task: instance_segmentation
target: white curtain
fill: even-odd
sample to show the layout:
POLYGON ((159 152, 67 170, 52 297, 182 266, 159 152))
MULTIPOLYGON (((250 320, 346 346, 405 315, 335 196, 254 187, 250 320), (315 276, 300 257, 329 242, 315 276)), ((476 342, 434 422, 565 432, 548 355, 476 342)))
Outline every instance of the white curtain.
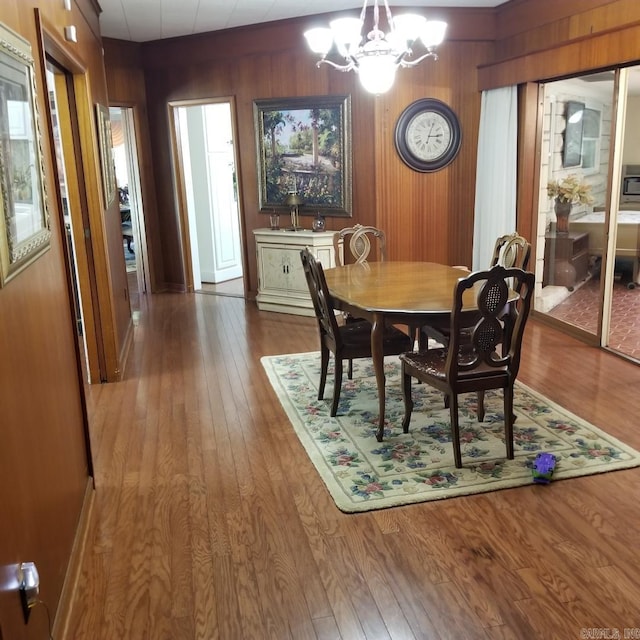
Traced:
POLYGON ((499 236, 514 232, 516 228, 516 181, 517 159, 517 86, 511 86, 483 92, 481 106, 478 147, 473 246, 473 270, 486 269, 490 263, 495 242, 499 236))

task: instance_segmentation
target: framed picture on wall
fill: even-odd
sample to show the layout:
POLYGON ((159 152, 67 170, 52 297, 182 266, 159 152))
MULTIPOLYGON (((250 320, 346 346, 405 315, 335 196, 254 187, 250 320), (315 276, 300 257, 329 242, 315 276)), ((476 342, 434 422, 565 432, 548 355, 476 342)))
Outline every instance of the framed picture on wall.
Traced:
POLYGON ((110 116, 108 107, 100 104, 96 104, 96 120, 97 124, 103 189, 105 207, 109 207, 115 198, 116 190, 116 183, 115 166, 112 149, 112 136, 110 116))
POLYGON ((49 212, 45 188, 45 175, 41 142, 40 123, 35 89, 34 63, 29 42, 0 23, 0 208, 2 212, 0 219, 0 286, 2 286, 44 253, 50 246, 49 212))
POLYGON ((574 101, 567 101, 565 114, 566 124, 564 135, 563 157, 562 162, 564 168, 581 166, 582 161, 582 148, 583 130, 585 103, 574 101))
POLYGON ((263 212, 272 212, 285 209, 285 200, 289 194, 297 194, 302 201, 302 213, 309 210, 309 215, 320 213, 325 216, 339 216, 350 217, 352 213, 351 139, 350 98, 346 96, 319 96, 260 100, 255 100, 254 107, 257 153, 259 208, 263 212))

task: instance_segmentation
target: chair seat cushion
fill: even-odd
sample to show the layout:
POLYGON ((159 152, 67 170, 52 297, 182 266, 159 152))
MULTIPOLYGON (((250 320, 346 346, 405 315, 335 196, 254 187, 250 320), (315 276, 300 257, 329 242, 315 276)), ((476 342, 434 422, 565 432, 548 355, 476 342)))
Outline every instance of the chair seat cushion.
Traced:
MULTIPOLYGON (((444 348, 438 348, 420 352, 414 352, 404 353, 400 355, 400 359, 411 369, 420 374, 424 374, 444 380, 445 378, 445 366, 448 350, 444 348)), ((459 371, 458 375, 460 379, 471 378, 492 377, 506 370, 502 367, 493 367, 483 363, 478 367, 467 373, 463 371, 459 371)), ((473 357, 470 351, 468 359, 473 357)), ((463 352, 461 362, 465 360, 463 352)))

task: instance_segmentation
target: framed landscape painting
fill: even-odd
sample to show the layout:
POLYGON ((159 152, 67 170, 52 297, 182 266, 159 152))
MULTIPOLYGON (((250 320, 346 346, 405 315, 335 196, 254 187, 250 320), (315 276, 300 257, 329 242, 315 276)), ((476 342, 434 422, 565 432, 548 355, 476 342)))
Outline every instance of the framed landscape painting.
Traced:
POLYGON ((34 65, 29 42, 0 23, 0 207, 2 214, 0 218, 0 287, 39 257, 50 247, 50 231, 39 117, 35 92, 34 65))
POLYGON ((350 100, 348 96, 318 96, 254 101, 254 106, 257 152, 259 202, 260 211, 264 213, 287 209, 284 203, 289 194, 297 193, 303 202, 302 214, 351 217, 352 213, 351 139, 350 100))

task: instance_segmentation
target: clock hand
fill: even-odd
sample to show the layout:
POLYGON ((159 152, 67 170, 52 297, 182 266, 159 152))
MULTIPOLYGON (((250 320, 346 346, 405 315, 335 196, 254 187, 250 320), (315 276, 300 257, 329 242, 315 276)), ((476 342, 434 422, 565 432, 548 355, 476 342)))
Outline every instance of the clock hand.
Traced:
POLYGON ((427 144, 429 140, 432 136, 431 133, 433 129, 434 124, 431 122, 429 130, 427 136, 427 142, 426 140, 427 144))
POLYGON ((444 135, 441 133, 439 134, 429 134, 427 138, 426 143, 428 143, 431 138, 436 138, 441 137, 444 135))

